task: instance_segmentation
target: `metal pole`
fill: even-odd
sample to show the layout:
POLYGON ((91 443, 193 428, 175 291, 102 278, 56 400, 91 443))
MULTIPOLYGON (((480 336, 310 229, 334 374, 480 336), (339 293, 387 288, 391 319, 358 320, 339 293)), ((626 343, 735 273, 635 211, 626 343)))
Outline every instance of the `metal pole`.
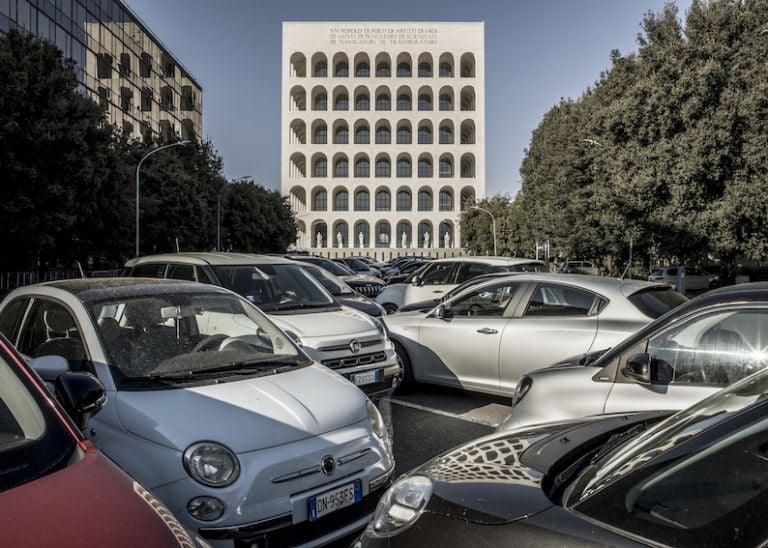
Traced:
POLYGON ((217 245, 216 247, 217 251, 221 251, 220 237, 221 227, 221 204, 220 206, 221 198, 221 190, 220 190, 217 197, 217 245))
POLYGON ((148 157, 161 150, 175 146, 191 144, 189 140, 185 140, 165 145, 150 151, 141 158, 136 169, 135 194, 135 226, 135 254, 138 258, 140 251, 140 171, 141 166, 148 157))
POLYGON ((633 250, 633 239, 631 236, 629 244, 629 278, 632 279, 632 272, 633 250))
POLYGON ((472 204, 471 208, 476 209, 482 211, 486 213, 491 216, 492 222, 493 240, 494 246, 494 256, 497 256, 497 248, 496 227, 495 218, 493 214, 488 210, 472 204))

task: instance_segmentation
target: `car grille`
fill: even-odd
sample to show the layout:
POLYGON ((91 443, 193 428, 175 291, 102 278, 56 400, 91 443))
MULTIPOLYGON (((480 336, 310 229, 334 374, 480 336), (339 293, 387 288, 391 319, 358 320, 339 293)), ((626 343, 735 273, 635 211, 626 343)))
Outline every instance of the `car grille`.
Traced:
MULTIPOLYGON (((350 351, 350 343, 345 344, 330 346, 320 347, 316 350, 323 352, 350 351)), ((385 342, 381 339, 377 339, 373 340, 365 341, 360 341, 360 347, 363 348, 379 345, 385 342)))
POLYGON ((338 358, 322 360, 321 363, 329 368, 334 369, 345 367, 352 367, 362 365, 366 365, 385 361, 386 357, 386 352, 376 352, 374 353, 364 354, 356 356, 350 356, 338 358))
POLYGON ((349 284, 355 291, 364 296, 369 297, 376 297, 381 291, 383 286, 379 284, 373 284, 359 285, 349 284))

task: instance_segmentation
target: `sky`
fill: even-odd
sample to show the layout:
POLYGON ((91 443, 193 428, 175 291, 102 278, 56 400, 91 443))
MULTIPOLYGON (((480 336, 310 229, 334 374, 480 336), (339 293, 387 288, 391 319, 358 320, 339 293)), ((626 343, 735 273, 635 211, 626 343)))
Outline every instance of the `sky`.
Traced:
MULTIPOLYGON (((519 170, 532 134, 546 112, 563 98, 577 99, 610 65, 610 50, 617 49, 623 54, 635 51, 644 13, 661 11, 666 0, 210 0, 124 0, 203 87, 203 133, 223 158, 225 176, 230 179, 249 177, 271 189, 280 189, 281 89, 282 21, 485 21, 486 165, 486 195, 509 194, 513 196, 520 188, 519 170)), ((682 18, 691 0, 675 0, 682 18)))

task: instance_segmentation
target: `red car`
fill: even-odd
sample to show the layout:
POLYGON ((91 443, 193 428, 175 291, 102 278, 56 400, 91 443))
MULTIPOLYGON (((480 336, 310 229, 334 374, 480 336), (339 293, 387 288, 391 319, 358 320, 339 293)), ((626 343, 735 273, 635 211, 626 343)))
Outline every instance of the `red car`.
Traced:
POLYGON ((121 470, 85 439, 66 415, 64 409, 81 425, 100 408, 105 396, 104 388, 96 378, 86 373, 65 373, 55 383, 56 402, 41 381, 5 338, 0 335, 0 509, 0 546, 91 546, 191 547, 198 546, 165 507, 146 490, 121 470))

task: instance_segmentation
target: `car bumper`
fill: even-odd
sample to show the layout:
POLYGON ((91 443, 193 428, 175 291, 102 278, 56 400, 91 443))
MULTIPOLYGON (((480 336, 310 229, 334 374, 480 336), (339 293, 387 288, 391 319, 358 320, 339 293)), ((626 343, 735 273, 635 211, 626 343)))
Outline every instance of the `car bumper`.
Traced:
POLYGON ((325 365, 357 386, 372 400, 376 401, 384 397, 390 396, 399 385, 402 378, 402 367, 392 344, 388 344, 386 349, 374 351, 368 354, 360 354, 360 359, 375 355, 370 363, 364 363, 348 366, 344 366, 344 361, 350 360, 353 364, 357 357, 347 356, 337 358, 310 348, 305 348, 312 358, 325 365))

